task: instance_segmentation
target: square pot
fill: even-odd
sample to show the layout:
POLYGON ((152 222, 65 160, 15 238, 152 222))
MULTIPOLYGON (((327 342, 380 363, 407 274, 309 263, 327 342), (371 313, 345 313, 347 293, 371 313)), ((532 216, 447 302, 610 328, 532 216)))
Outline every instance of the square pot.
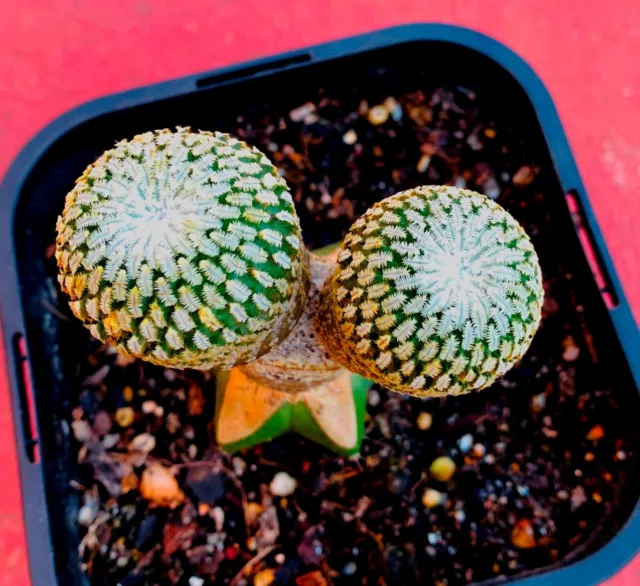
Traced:
MULTIPOLYGON (((319 87, 346 100, 379 99, 439 85, 465 93, 473 103, 477 94, 488 111, 492 119, 504 120, 530 147, 544 171, 545 198, 542 206, 514 196, 509 200, 517 219, 538 212, 537 225, 547 224, 545 254, 550 259, 555 248, 566 278, 555 287, 577 310, 576 329, 581 332, 583 358, 574 368, 581 384, 591 377, 595 383, 584 388, 587 396, 595 395, 599 386, 607 386, 615 419, 616 432, 633 451, 638 445, 637 421, 640 415, 640 336, 606 250, 553 104, 545 88, 527 64, 503 46, 475 32, 444 25, 412 25, 385 30, 202 75, 198 75, 103 98, 74 109, 49 125, 24 149, 9 170, 0 189, 0 257, 5 268, 0 285, 0 311, 17 434, 32 582, 35 586, 88 583, 80 568, 77 514, 81 499, 68 485, 75 474, 76 449, 68 426, 76 397, 69 389, 77 385, 78 357, 87 351, 87 341, 76 326, 59 317, 68 312, 51 279, 50 245, 54 240, 55 220, 74 181, 93 160, 116 141, 150 129, 181 125, 234 132, 239 127, 238 116, 250 118, 254 123, 247 141, 267 140, 255 127, 265 118, 281 116, 317 97, 319 87)), ((592 535, 556 561, 511 576, 521 584, 595 584, 614 573, 635 554, 640 544, 639 474, 635 463, 620 456, 609 505, 595 524, 592 535)), ((340 229, 310 214, 302 219, 311 247, 329 244, 340 229)), ((361 177, 355 198, 362 204, 356 214, 389 193, 376 176, 373 162, 370 177, 361 177)), ((533 375, 530 363, 519 369, 520 383, 533 375)), ((549 334, 560 346, 562 331, 549 334)), ((513 186, 514 176, 496 180, 513 186)), ((494 138, 486 133, 475 142, 494 138)), ((482 403, 483 394, 472 399, 482 403)), ((569 451, 572 442, 562 444, 569 451)))

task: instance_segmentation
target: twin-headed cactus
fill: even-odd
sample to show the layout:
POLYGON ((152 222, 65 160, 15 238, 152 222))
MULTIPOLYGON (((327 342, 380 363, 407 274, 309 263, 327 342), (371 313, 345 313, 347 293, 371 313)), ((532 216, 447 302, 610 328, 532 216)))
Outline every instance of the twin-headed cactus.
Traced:
MULTIPOLYGON (((58 224, 57 253, 60 286, 70 297, 72 311, 98 339, 115 346, 120 352, 169 367, 225 370, 251 362, 273 349, 291 333, 308 300, 309 264, 291 196, 274 166, 261 152, 228 135, 182 129, 143 134, 117 144, 87 169, 68 196, 58 224)), ((488 386, 524 355, 539 324, 543 294, 540 269, 534 248, 519 224, 501 207, 480 194, 451 187, 422 187, 397 194, 373 206, 352 227, 341 246, 333 272, 314 303, 319 343, 330 361, 397 391, 415 395, 459 394, 488 386)))

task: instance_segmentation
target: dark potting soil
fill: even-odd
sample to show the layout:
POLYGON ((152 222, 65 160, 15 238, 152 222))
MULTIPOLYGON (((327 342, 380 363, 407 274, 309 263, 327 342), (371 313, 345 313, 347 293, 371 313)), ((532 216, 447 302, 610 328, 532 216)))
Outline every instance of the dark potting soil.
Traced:
POLYGON ((71 428, 77 450, 77 468, 72 486, 84 503, 78 513, 83 568, 93 585, 294 584, 304 586, 331 584, 432 584, 450 586, 536 570, 570 557, 593 536, 612 506, 633 456, 630 427, 619 423, 623 418, 586 322, 580 296, 565 268, 549 209, 552 169, 537 159, 525 136, 487 115, 472 92, 454 87, 394 96, 378 103, 321 94, 282 117, 239 119, 234 133, 267 153, 284 174, 295 198, 307 244, 313 249, 340 239, 354 220, 377 199, 419 184, 451 184, 483 192, 510 210, 533 238, 543 266, 546 296, 542 326, 522 363, 488 391, 458 398, 423 400, 407 398, 375 386, 369 395, 365 439, 360 456, 344 459, 293 435, 232 455, 222 454, 212 442, 209 428, 215 405, 214 383, 209 374, 167 370, 118 356, 94 340, 77 324, 78 348, 89 348, 74 383, 71 428), (451 459, 456 469, 447 482, 437 481, 428 468, 440 455, 451 459), (153 494, 163 493, 174 508, 156 505, 140 482, 147 468, 153 494))

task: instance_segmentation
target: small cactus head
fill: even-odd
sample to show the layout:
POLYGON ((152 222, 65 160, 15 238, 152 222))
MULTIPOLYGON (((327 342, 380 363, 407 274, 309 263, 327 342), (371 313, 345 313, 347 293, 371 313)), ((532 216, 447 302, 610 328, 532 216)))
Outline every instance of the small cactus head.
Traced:
POLYGON ((397 194, 376 204, 354 223, 343 243, 336 268, 324 289, 320 321, 322 337, 332 356, 351 370, 393 390, 420 396, 459 394, 486 387, 512 367, 527 350, 540 322, 543 297, 541 273, 536 253, 527 235, 514 218, 498 205, 480 194, 451 187, 422 187, 397 194))
POLYGON ((57 224, 56 254, 61 288, 69 297, 72 310, 96 338, 115 346, 120 352, 162 365, 178 368, 227 368, 251 361, 267 352, 289 333, 304 308, 309 281, 299 223, 287 185, 263 153, 228 135, 180 128, 175 133, 168 130, 150 132, 120 142, 88 167, 66 199, 64 210, 57 224))

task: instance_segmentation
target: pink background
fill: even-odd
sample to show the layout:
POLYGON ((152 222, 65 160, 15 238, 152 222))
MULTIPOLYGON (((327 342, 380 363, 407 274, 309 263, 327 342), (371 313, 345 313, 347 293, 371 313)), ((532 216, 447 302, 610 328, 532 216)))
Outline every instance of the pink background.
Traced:
MULTIPOLYGON (((118 91, 384 27, 411 22, 447 22, 469 27, 498 39, 526 59, 540 75, 555 100, 599 222, 637 320, 640 315, 640 239, 637 234, 640 217, 640 65, 640 2, 636 0, 501 0, 151 0, 1 0, 0 5, 0 176, 28 138, 59 114, 91 98, 118 91)), ((4 384, 4 362, 0 362, 0 586, 22 586, 28 584, 18 476, 8 394, 4 384)), ((611 586, 640 586, 640 557, 607 584, 611 586)))

